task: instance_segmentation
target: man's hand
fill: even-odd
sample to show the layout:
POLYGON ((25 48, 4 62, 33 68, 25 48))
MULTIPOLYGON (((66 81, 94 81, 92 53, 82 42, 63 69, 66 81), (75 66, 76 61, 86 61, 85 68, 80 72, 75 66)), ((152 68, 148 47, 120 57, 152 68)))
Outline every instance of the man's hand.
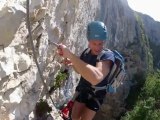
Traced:
POLYGON ((72 54, 70 50, 64 45, 63 44, 59 44, 58 46, 58 50, 57 53, 61 56, 65 58, 71 57, 69 56, 72 54))
POLYGON ((64 58, 61 63, 62 63, 68 66, 72 66, 73 65, 69 58, 64 58))

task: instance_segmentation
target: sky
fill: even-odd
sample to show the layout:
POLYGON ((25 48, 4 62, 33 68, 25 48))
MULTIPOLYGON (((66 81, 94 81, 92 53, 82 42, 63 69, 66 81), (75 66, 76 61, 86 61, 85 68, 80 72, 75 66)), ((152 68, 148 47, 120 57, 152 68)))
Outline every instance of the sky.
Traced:
POLYGON ((127 0, 130 7, 135 11, 142 12, 140 13, 146 14, 153 18, 155 20, 160 22, 160 0, 127 0))

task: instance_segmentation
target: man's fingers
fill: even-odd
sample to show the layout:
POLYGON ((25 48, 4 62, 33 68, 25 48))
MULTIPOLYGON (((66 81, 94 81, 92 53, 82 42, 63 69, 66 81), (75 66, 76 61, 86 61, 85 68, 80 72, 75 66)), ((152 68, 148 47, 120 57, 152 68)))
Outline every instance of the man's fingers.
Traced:
POLYGON ((57 53, 61 56, 63 56, 63 52, 61 46, 58 46, 58 50, 57 53))
POLYGON ((71 59, 65 58, 60 62, 66 65, 71 65, 73 63, 69 60, 71 59))

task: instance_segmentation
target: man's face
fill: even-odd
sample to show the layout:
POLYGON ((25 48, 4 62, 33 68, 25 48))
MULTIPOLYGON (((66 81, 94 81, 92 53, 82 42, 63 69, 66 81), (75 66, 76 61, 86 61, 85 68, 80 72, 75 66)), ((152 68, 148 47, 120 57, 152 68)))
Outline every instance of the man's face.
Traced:
POLYGON ((104 41, 100 40, 90 40, 89 43, 89 48, 91 49, 91 53, 95 55, 98 55, 102 50, 104 45, 104 41))

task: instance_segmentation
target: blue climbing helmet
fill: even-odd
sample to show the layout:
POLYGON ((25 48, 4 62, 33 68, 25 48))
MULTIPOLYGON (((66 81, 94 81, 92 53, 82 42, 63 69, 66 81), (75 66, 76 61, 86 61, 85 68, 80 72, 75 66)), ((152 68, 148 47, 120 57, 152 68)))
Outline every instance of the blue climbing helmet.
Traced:
POLYGON ((87 27, 87 39, 90 40, 100 40, 104 41, 107 40, 107 29, 104 23, 100 21, 93 21, 89 23, 87 27))

